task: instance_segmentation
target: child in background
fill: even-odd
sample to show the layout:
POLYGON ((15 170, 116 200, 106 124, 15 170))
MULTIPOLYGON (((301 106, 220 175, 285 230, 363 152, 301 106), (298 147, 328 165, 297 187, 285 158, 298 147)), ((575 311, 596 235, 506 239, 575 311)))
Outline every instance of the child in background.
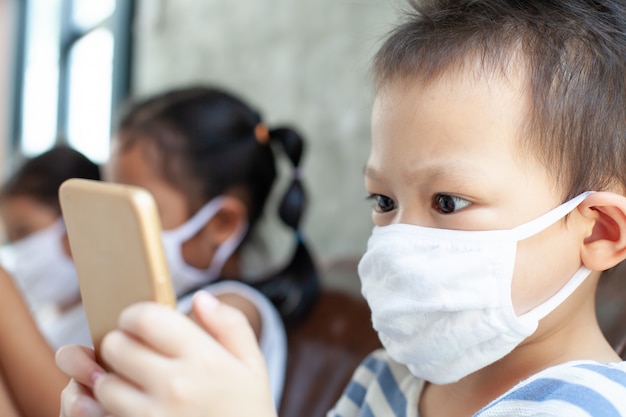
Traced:
POLYGON ((54 364, 54 348, 67 343, 83 343, 91 346, 90 336, 80 298, 76 276, 70 256, 58 200, 58 186, 67 179, 77 177, 99 180, 99 167, 77 151, 65 146, 59 146, 26 161, 7 181, 0 192, 0 212, 10 245, 3 249, 2 260, 11 273, 0 268, 0 386, 0 415, 10 417, 58 417, 60 393, 69 380, 54 364))
MULTIPOLYGON (((241 310, 252 325, 268 365, 272 389, 276 403, 280 400, 286 363, 286 343, 284 326, 278 311, 262 293, 241 282, 243 278, 239 261, 240 247, 260 219, 277 175, 276 163, 273 149, 281 147, 297 168, 303 140, 292 128, 268 129, 256 111, 240 99, 225 91, 210 87, 198 86, 178 89, 156 95, 134 105, 122 116, 114 136, 111 156, 106 168, 107 180, 142 187, 151 192, 155 199, 161 219, 164 247, 180 311, 190 312, 193 292, 204 288, 217 296, 220 300, 241 310), (297 158, 293 158, 293 149, 299 150, 297 158)), ((306 248, 300 244, 294 255, 294 263, 311 259, 302 255, 306 248)), ((303 205, 290 205, 288 217, 299 217, 303 205)), ((301 183, 294 181, 285 194, 296 195, 301 183)), ((314 268, 312 263, 305 263, 304 267, 314 268)))
MULTIPOLYGON (((365 171, 366 188, 374 203, 374 230, 359 267, 363 293, 371 307, 373 323, 385 348, 366 359, 329 416, 417 416, 424 417, 509 416, 626 416, 626 367, 602 335, 595 316, 594 295, 601 273, 626 259, 626 5, 623 1, 431 0, 413 4, 415 10, 388 38, 375 58, 376 97, 372 115, 372 147, 365 171)), ((152 303, 137 304, 121 314, 119 331, 112 332, 103 341, 103 355, 115 371, 106 375, 84 351, 73 347, 57 352, 57 363, 73 380, 63 393, 62 417, 101 416, 105 410, 118 417, 152 414, 163 416, 276 416, 268 391, 262 358, 254 344, 253 332, 238 312, 201 292, 193 305, 203 330, 184 317, 152 303), (166 385, 155 383, 169 377, 176 382, 166 385)))
POLYGON ((33 158, 26 160, 4 185, 0 191, 0 212, 9 244, 1 249, 2 263, 18 284, 41 330, 54 350, 69 343, 92 345, 84 311, 82 307, 76 273, 70 254, 67 236, 59 205, 58 188, 66 179, 73 178, 100 179, 99 167, 81 153, 67 146, 57 146, 33 158))

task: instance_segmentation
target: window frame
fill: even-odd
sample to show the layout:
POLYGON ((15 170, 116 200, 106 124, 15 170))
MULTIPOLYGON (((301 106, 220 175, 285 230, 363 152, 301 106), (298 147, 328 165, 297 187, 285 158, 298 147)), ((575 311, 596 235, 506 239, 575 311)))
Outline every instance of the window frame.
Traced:
MULTIPOLYGON (((137 0, 117 0, 115 9, 110 18, 111 30, 114 39, 112 73, 111 100, 111 119, 109 123, 109 134, 113 128, 115 114, 131 93, 134 44, 134 26, 137 7, 137 0)), ((24 95, 24 84, 26 65, 26 56, 28 24, 28 13, 32 0, 15 0, 15 19, 16 23, 13 73, 12 77, 11 106, 9 118, 9 138, 7 142, 9 161, 24 158, 21 148, 23 137, 22 126, 24 95)), ((101 23, 85 29, 78 28, 73 23, 71 18, 74 6, 74 0, 61 0, 59 56, 58 61, 59 66, 55 144, 68 144, 68 128, 69 94, 71 85, 69 61, 74 45, 94 30, 100 27, 101 23)))

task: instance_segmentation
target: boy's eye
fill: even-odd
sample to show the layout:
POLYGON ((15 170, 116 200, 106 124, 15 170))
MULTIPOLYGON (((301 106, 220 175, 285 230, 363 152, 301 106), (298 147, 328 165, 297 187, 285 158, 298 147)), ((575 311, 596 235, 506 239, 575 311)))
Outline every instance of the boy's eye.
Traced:
POLYGON ((396 203, 390 198, 383 195, 373 194, 369 198, 375 200, 374 210, 379 213, 384 213, 389 212, 397 208, 396 203))
POLYGON ((449 214, 453 213, 470 205, 470 202, 459 197, 454 196, 445 194, 434 194, 432 205, 434 209, 443 214, 449 214))

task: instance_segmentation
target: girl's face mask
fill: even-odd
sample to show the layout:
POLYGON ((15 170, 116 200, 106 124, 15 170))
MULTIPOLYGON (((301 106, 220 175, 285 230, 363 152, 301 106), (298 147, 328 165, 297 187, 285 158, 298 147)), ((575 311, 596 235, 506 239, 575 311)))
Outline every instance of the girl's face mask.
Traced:
POLYGON ((526 313, 516 317, 511 297, 511 289, 518 241, 528 238, 542 231, 574 210, 590 192, 580 195, 536 219, 509 230, 479 231, 463 231, 438 229, 402 224, 374 228, 367 250, 359 264, 362 292, 371 309, 373 325, 378 333, 382 343, 394 360, 406 365, 415 376, 437 384, 444 384, 454 382, 504 357, 526 338, 535 332, 539 321, 563 302, 585 279, 592 271, 582 266, 561 290, 543 303, 526 313))
POLYGON ((21 288, 28 302, 34 310, 44 307, 64 305, 78 299, 79 295, 79 289, 76 272, 71 258, 64 252, 62 242, 66 232, 62 218, 48 227, 32 234, 9 245, 3 249, 2 257, 3 263, 21 288))
POLYGON ((219 277, 224 264, 235 251, 241 242, 247 229, 247 225, 243 225, 226 240, 215 252, 210 265, 207 269, 199 269, 186 263, 183 257, 182 250, 183 244, 194 236, 219 212, 223 204, 223 197, 218 196, 207 203, 193 216, 182 225, 174 229, 162 231, 162 236, 165 252, 175 292, 179 297, 192 290, 214 281, 219 277))

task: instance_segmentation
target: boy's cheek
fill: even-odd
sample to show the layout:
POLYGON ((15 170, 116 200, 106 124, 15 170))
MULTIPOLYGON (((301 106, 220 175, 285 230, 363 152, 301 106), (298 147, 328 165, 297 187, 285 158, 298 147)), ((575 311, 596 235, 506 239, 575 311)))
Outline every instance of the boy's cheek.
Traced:
POLYGON ((548 299, 567 283, 581 266, 580 255, 574 239, 568 236, 558 222, 557 224, 534 236, 518 243, 512 282, 511 295, 515 313, 519 315, 526 313, 548 299))

